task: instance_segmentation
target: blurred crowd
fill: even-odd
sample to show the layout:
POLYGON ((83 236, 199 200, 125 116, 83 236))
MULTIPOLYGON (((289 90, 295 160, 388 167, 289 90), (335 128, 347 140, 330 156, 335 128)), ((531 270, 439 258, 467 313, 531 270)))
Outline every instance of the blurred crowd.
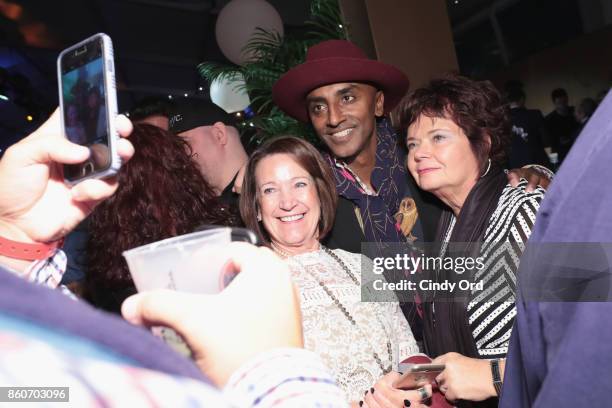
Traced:
MULTIPOLYGON (((304 63, 289 70, 273 86, 274 103, 289 116, 311 125, 323 145, 321 150, 292 134, 269 139, 247 155, 233 116, 206 99, 145 99, 132 108, 129 117, 114 118, 121 139, 115 146, 124 163, 116 177, 66 184, 62 165, 83 162, 91 154, 81 141, 98 138, 99 129, 81 129, 69 140, 62 134, 58 112, 36 131, 5 151, 0 167, 0 386, 70 386, 70 401, 76 406, 281 406, 438 407, 462 406, 543 407, 606 406, 612 386, 605 371, 611 362, 610 266, 590 275, 575 264, 556 264, 545 257, 521 263, 522 256, 540 243, 609 242, 612 220, 607 208, 612 198, 605 179, 610 170, 612 98, 603 94, 572 107, 563 87, 551 91, 554 110, 546 115, 528 107, 528 98, 520 81, 509 81, 501 92, 490 83, 448 74, 417 89, 408 89, 408 79, 397 67, 367 58, 354 43, 336 39, 311 46, 304 63), (139 293, 122 252, 212 226, 250 228, 261 245, 231 243, 214 255, 226 258, 225 269, 238 276, 217 296, 164 290, 139 293), (482 259, 483 268, 469 267, 467 272, 437 267, 420 269, 414 278, 441 284, 468 280, 482 286, 451 290, 418 290, 408 295, 390 291, 384 301, 366 301, 372 260, 362 253, 366 242, 374 255, 387 256, 391 250, 418 256, 482 259), (566 298, 530 298, 524 277, 535 275, 553 279, 572 277, 597 290, 599 302, 585 301, 584 291, 566 298), (191 348, 190 359, 176 353, 148 330, 160 326, 173 328, 191 348), (406 383, 407 363, 443 365, 430 381, 406 383)), ((79 113, 77 101, 67 106, 68 118, 79 113)), ((197 259, 212 257, 203 247, 197 259)), ((391 283, 398 277, 385 274, 382 278, 391 283)), ((101 109, 92 96, 91 109, 101 109)))

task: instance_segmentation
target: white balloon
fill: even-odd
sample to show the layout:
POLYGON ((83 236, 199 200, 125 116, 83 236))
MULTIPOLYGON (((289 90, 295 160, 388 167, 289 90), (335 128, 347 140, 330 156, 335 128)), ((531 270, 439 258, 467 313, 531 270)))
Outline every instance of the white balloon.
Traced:
POLYGON ((244 87, 245 83, 244 77, 241 73, 237 73, 232 80, 219 80, 217 79, 212 82, 210 86, 210 96, 213 103, 214 103, 223 109, 228 113, 240 112, 247 108, 250 104, 250 99, 244 87))
POLYGON ((218 16, 215 29, 217 43, 225 56, 231 61, 239 65, 241 65, 249 59, 251 55, 243 55, 242 51, 243 47, 247 44, 257 27, 271 31, 277 31, 282 37, 284 32, 282 19, 274 7, 264 0, 231 0, 221 11, 218 16))

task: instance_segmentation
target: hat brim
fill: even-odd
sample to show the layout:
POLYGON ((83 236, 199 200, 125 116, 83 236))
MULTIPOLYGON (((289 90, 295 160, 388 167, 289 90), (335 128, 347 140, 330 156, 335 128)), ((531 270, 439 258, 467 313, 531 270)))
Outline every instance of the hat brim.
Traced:
POLYGON ((309 122, 309 118, 306 103, 306 96, 313 90, 319 87, 336 83, 355 82, 361 82, 376 85, 384 94, 384 110, 386 114, 399 103, 407 91, 410 83, 407 78, 400 70, 393 66, 373 60, 354 58, 335 57, 306 62, 291 69, 278 80, 273 86, 272 93, 274 103, 287 114, 303 122, 309 122))

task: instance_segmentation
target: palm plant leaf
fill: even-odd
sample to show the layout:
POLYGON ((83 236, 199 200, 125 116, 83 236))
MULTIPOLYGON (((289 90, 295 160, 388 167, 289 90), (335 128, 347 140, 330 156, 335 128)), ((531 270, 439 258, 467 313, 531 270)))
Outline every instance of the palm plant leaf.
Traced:
POLYGON ((242 135, 250 135, 251 142, 260 143, 266 139, 280 135, 295 135, 310 141, 316 145, 320 145, 320 141, 309 124, 302 123, 288 116, 273 104, 271 90, 274 83, 289 69, 303 62, 308 48, 312 45, 324 40, 347 38, 347 27, 343 21, 337 0, 311 0, 311 17, 305 24, 308 30, 305 34, 294 36, 288 34, 281 36, 278 32, 257 27, 249 42, 242 49, 243 54, 250 57, 243 66, 206 62, 197 65, 199 74, 211 83, 216 79, 232 80, 237 73, 243 74, 246 83, 244 87, 249 95, 255 116, 237 125, 242 135))

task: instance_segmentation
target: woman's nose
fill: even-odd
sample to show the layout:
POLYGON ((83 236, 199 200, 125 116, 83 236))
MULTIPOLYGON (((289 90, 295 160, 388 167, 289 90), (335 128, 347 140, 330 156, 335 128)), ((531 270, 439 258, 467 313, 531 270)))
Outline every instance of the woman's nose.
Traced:
POLYGON ((280 208, 284 210, 289 210, 293 209, 296 205, 297 201, 291 191, 281 191, 281 194, 279 204, 280 208))
POLYGON ((418 161, 429 156, 430 152, 428 147, 426 143, 420 143, 417 145, 412 147, 411 150, 412 156, 414 157, 415 161, 418 161))

